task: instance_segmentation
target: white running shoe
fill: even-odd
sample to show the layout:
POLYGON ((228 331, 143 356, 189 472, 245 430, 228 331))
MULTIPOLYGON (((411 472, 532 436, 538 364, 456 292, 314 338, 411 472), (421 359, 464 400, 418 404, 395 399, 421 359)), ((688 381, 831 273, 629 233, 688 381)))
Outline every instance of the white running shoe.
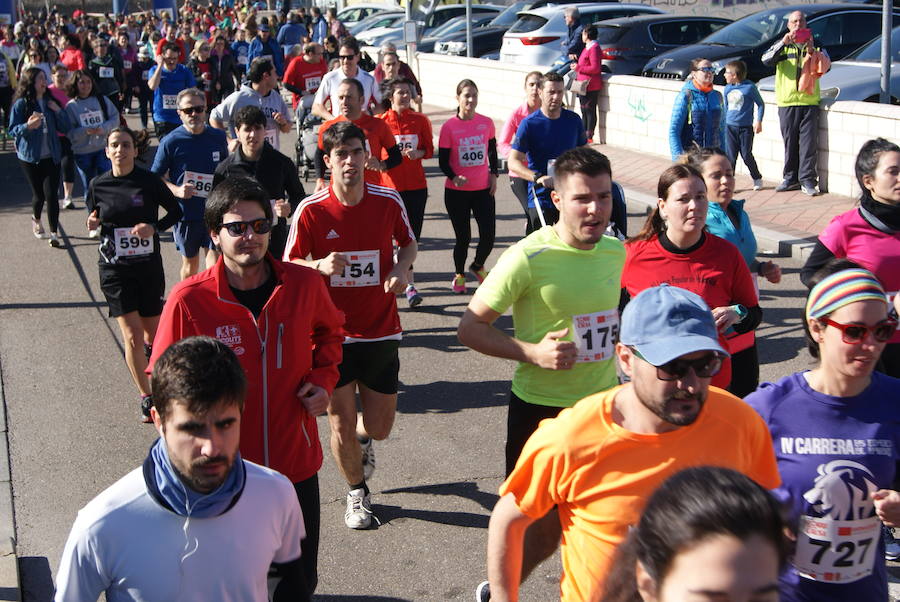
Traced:
POLYGON ((96 239, 100 237, 100 233, 99 229, 90 229, 88 233, 88 238, 92 239, 96 239))
POLYGON ((75 204, 72 198, 71 197, 67 197, 63 199, 63 208, 66 209, 73 209, 75 208, 75 204))
POLYGON ((368 529, 372 521, 372 515, 370 499, 370 495, 365 493, 364 489, 360 488, 351 490, 347 495, 347 505, 345 513, 345 524, 348 528, 355 529, 368 529))
POLYGON ((371 478, 375 468, 375 457, 373 445, 373 440, 371 437, 364 439, 358 436, 358 438, 362 452, 362 463, 364 478, 367 482, 371 478))
POLYGON ((753 182, 753 190, 756 191, 762 190, 763 186, 763 181, 760 177, 760 179, 754 179, 753 182))
POLYGON ((55 248, 61 248, 62 245, 57 233, 51 232, 49 236, 49 246, 55 248))

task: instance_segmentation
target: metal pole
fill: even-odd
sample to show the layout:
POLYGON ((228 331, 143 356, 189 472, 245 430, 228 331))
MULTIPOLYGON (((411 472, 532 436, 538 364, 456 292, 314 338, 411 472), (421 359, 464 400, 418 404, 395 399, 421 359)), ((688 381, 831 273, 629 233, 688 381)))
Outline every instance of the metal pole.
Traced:
POLYGON ((465 7, 466 5, 466 31, 467 57, 471 58, 473 55, 472 21, 472 11, 471 0, 466 0, 465 7))
POLYGON ((879 102, 885 104, 889 104, 891 95, 890 89, 891 75, 891 57, 892 17, 893 7, 892 0, 883 0, 882 29, 881 62, 881 89, 879 102))

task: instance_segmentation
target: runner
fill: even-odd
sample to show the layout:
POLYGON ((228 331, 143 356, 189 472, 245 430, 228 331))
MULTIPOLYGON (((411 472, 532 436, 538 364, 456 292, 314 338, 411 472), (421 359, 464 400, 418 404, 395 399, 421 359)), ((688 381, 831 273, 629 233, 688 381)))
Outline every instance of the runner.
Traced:
MULTIPOLYGON (((119 125, 119 113, 112 101, 100 92, 91 73, 86 70, 78 70, 73 73, 69 80, 66 90, 70 100, 66 106, 66 112, 73 127, 66 133, 70 140, 76 168, 86 196, 91 180, 95 177, 110 170, 112 166, 106 154, 106 140, 109 133, 119 125)), ((95 229, 88 233, 89 238, 97 238, 100 234, 95 229)))
POLYGON ((67 132, 71 126, 66 114, 47 92, 48 83, 43 71, 35 67, 25 70, 19 80, 9 122, 9 134, 14 138, 17 158, 32 190, 32 233, 38 239, 47 238, 41 220, 41 213, 46 205, 50 230, 49 243, 52 247, 61 247, 58 232, 59 202, 58 195, 61 156, 61 146, 56 132, 67 132))
POLYGON ((183 215, 178 203, 163 181, 151 172, 135 165, 137 153, 135 134, 127 128, 117 127, 107 136, 106 153, 112 164, 112 170, 92 179, 87 196, 88 230, 100 230, 99 265, 100 285, 109 307, 109 316, 116 319, 122 334, 126 363, 141 397, 140 406, 142 422, 149 423, 152 401, 150 385, 145 372, 149 350, 152 346, 164 300, 165 278, 160 251, 159 233, 176 224, 183 215), (160 207, 167 212, 161 220, 158 215, 160 207))
POLYGON ((355 38, 349 37, 341 39, 338 57, 340 61, 340 68, 328 72, 323 78, 320 86, 315 96, 312 108, 312 113, 326 121, 334 119, 339 110, 338 87, 347 79, 355 79, 361 84, 363 91, 363 99, 362 104, 363 110, 368 110, 372 106, 381 102, 380 91, 373 76, 359 67, 360 55, 359 44, 355 38))
POLYGON ((172 193, 179 201, 183 216, 173 230, 176 246, 182 257, 179 279, 183 280, 199 272, 201 248, 208 268, 215 264, 218 254, 203 221, 206 200, 213 187, 213 176, 217 166, 227 157, 228 152, 224 132, 206 126, 206 94, 197 88, 188 88, 178 93, 176 103, 183 126, 172 131, 159 145, 151 170, 163 178, 172 193))
MULTIPOLYGON (((612 209, 612 175, 608 158, 592 149, 580 148, 563 153, 559 159, 558 184, 551 196, 561 215, 558 223, 538 230, 505 251, 472 298, 459 326, 459 341, 480 353, 518 361, 509 397, 505 454, 505 475, 511 474, 522 448, 541 420, 553 417, 582 398, 618 385, 613 349, 618 326, 619 280, 626 253, 620 240, 604 235, 612 209), (493 325, 511 306, 515 332, 512 338, 493 325), (578 291, 578 294, 560 295, 552 291, 578 291)), ((561 527, 556 513, 551 511, 543 521, 528 530, 523 580, 537 564, 556 551, 561 527)))
POLYGON ((328 409, 332 433, 331 448, 339 469, 349 485, 345 524, 352 529, 368 529, 373 518, 367 481, 375 467, 372 439, 383 440, 390 434, 396 411, 399 364, 398 351, 401 329, 395 296, 405 290, 407 273, 416 256, 417 245, 399 195, 393 190, 365 183, 362 175, 367 158, 365 133, 354 124, 343 122, 331 126, 324 134, 325 160, 332 172, 331 186, 305 199, 294 215, 284 259, 317 269, 327 280, 333 300, 346 317, 345 339, 339 380, 328 409), (357 416, 357 388, 362 408, 362 414, 357 416), (399 245, 395 264, 393 245, 399 245))
POLYGON ((299 179, 297 167, 291 159, 274 149, 265 139, 266 118, 261 109, 254 106, 246 106, 237 111, 234 120, 239 146, 216 168, 213 180, 213 189, 226 179, 233 177, 243 177, 252 178, 259 182, 269 195, 273 211, 273 225, 269 240, 269 249, 273 256, 281 258, 285 249, 288 232, 288 220, 305 195, 302 185, 299 179))
MULTIPOLYGON (((730 350, 729 336, 754 331, 761 322, 762 314, 753 280, 747 265, 734 245, 705 231, 708 205, 706 185, 701 174, 691 166, 678 164, 670 167, 661 174, 657 185, 658 203, 638 234, 625 243, 627 256, 622 278, 622 286, 632 298, 644 289, 664 283, 677 285, 700 295, 712 309, 719 330, 722 347, 730 350)), ((712 380, 712 385, 731 390, 732 372, 730 358, 725 358, 721 371, 712 380)))
POLYGON ((500 488, 500 497, 490 519, 488 541, 489 594, 500 600, 517 599, 521 569, 525 528, 557 506, 562 527, 562 575, 560 585, 561 602, 600 599, 615 547, 625 539, 631 526, 637 523, 647 498, 668 477, 682 468, 699 465, 721 466, 742 472, 767 489, 777 487, 780 482, 768 430, 751 408, 735 397, 708 385, 727 354, 719 344, 716 323, 707 305, 694 293, 664 284, 646 289, 629 303, 622 315, 622 326, 615 352, 620 368, 631 381, 608 391, 587 397, 555 418, 543 422, 527 442, 515 468, 500 488))
POLYGON ((188 68, 184 65, 179 63, 179 47, 173 43, 165 43, 157 57, 157 65, 150 69, 149 75, 148 86, 154 93, 153 106, 153 119, 158 139, 161 141, 164 136, 182 124, 177 112, 177 94, 183 89, 196 87, 196 81, 188 68))
POLYGON ((336 123, 349 121, 361 128, 366 137, 365 147, 368 155, 368 159, 365 166, 365 182, 382 186, 390 186, 391 182, 386 172, 400 165, 403 159, 398 142, 394 137, 389 127, 384 121, 363 112, 363 87, 356 79, 347 78, 337 88, 339 116, 322 124, 319 129, 319 139, 315 162, 317 171, 316 190, 317 192, 327 187, 325 154, 323 138, 326 131, 336 123))
POLYGON ((248 383, 234 354, 222 343, 206 337, 194 337, 174 345, 160 358, 152 383, 159 404, 151 412, 159 436, 142 464, 99 495, 78 513, 60 562, 55 601, 60 602, 97 600, 103 592, 106 600, 212 600, 226 597, 245 600, 268 600, 271 581, 279 580, 273 600, 310 600, 302 588, 299 539, 304 536, 304 522, 289 483, 282 475, 243 459, 238 449, 248 383), (223 541, 240 542, 240 545, 222 545, 223 541))
MULTIPOLYGON (((526 93, 524 102, 513 111, 505 122, 498 139, 498 153, 501 158, 507 159, 512 149, 511 145, 520 124, 523 119, 541 107, 541 89, 543 78, 541 71, 532 71, 526 75, 524 88, 526 93)), ((519 173, 509 166, 508 175, 512 191, 522 206, 526 219, 526 237, 533 229, 528 211, 529 199, 529 183, 530 175, 526 173, 519 173)))
POLYGON ((169 345, 184 337, 203 333, 221 340, 237 353, 249 384, 241 432, 241 453, 248 459, 283 473, 293 484, 303 512, 307 535, 303 541, 301 561, 310 594, 316 587, 320 508, 317 474, 323 458, 315 417, 324 412, 338 377, 342 318, 315 272, 280 262, 266 252, 272 216, 268 193, 252 180, 235 176, 217 186, 208 200, 205 219, 211 235, 223 253, 215 266, 174 287, 164 309, 151 366, 169 345))
POLYGON ((282 82, 285 88, 292 92, 292 103, 298 122, 303 122, 297 107, 300 106, 304 114, 311 110, 312 104, 323 77, 328 71, 327 64, 324 60, 322 46, 313 42, 308 42, 303 47, 303 54, 292 59, 285 72, 282 82))
POLYGON ((439 162, 441 170, 447 178, 445 182, 444 195, 445 206, 454 231, 455 239, 453 254, 455 274, 451 284, 452 292, 463 295, 466 291, 465 265, 471 238, 471 216, 475 218, 479 232, 479 240, 473 261, 468 267, 479 283, 483 282, 487 274, 484 265, 494 245, 495 233, 495 203, 496 181, 499 168, 493 120, 474 112, 478 101, 478 88, 472 80, 464 79, 456 87, 456 97, 459 104, 457 114, 441 126, 439 141, 439 162))
MULTIPOLYGON (((434 152, 431 122, 426 115, 411 110, 411 103, 415 90, 411 81, 404 79, 386 80, 382 88, 382 94, 385 111, 378 116, 389 126, 403 157, 403 163, 387 173, 388 185, 397 190, 403 200, 416 240, 420 242, 428 193, 422 161, 431 158, 434 152)), ((412 265, 408 277, 408 283, 405 293, 409 306, 414 308, 421 304, 422 299, 414 285, 414 275, 412 265)))
POLYGON ((890 490, 896 473, 896 462, 900 457, 900 409, 895 403, 884 403, 900 396, 900 380, 874 371, 878 358, 898 326, 889 316, 889 306, 882 286, 872 273, 847 260, 833 260, 815 275, 806 304, 804 323, 810 355, 820 360, 819 367, 785 377, 776 383, 765 383, 746 400, 763 417, 773 436, 774 449, 784 482, 777 494, 789 503, 789 524, 797 540, 789 570, 781 574, 781 600, 785 602, 833 602, 851 600, 889 600, 881 525, 900 527, 900 493, 890 490))
POLYGON ((88 64, 88 69, 95 78, 96 86, 101 94, 109 99, 114 104, 118 113, 122 111, 123 105, 122 101, 123 97, 122 93, 125 87, 125 75, 121 61, 109 53, 109 41, 99 37, 93 44, 94 56, 88 64))
POLYGON ((530 233, 546 224, 553 224, 559 218, 549 196, 553 185, 553 169, 555 159, 566 150, 587 144, 583 122, 577 114, 562 107, 566 88, 563 79, 559 74, 550 72, 544 75, 540 85, 540 109, 525 117, 519 125, 512 143, 508 160, 510 170, 528 179, 528 199, 526 233, 530 233))
POLYGON ((251 63, 257 58, 268 58, 273 62, 279 79, 284 71, 284 52, 277 42, 271 35, 269 25, 265 23, 261 23, 257 29, 257 36, 250 42, 248 50, 248 58, 251 63))
POLYGON ((243 84, 240 89, 223 100, 210 114, 210 125, 218 129, 225 130, 228 137, 229 150, 234 150, 239 143, 235 135, 233 117, 239 109, 247 105, 260 107, 267 117, 266 138, 275 150, 280 150, 280 133, 289 133, 292 127, 291 114, 278 89, 278 79, 271 59, 260 57, 251 62, 247 75, 248 83, 243 84))

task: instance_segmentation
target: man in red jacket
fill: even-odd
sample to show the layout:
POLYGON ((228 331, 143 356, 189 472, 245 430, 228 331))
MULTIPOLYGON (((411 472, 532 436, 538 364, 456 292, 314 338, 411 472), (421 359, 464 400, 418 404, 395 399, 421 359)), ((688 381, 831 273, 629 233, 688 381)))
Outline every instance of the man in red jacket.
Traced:
POLYGON ((221 257, 213 267, 176 285, 165 304, 156 336, 149 370, 169 345, 191 335, 209 335, 228 345, 236 354, 247 376, 248 388, 241 428, 241 453, 244 458, 279 471, 292 480, 299 499, 307 534, 301 545, 303 570, 311 594, 316 585, 319 530, 319 494, 317 474, 323 458, 315 417, 326 410, 339 377, 338 366, 341 360, 343 314, 335 307, 320 275, 312 269, 282 262, 267 253, 273 217, 268 193, 252 178, 229 178, 214 189, 206 202, 205 221, 214 243, 221 249, 221 257))

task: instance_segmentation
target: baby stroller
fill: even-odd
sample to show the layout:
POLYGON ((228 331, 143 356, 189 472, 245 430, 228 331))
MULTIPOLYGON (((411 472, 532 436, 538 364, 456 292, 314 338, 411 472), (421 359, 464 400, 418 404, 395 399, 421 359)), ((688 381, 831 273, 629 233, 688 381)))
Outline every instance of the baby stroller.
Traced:
POLYGON ((298 137, 295 147, 295 161, 298 167, 300 174, 304 181, 308 181, 309 176, 315 169, 315 157, 318 144, 318 135, 319 129, 322 123, 322 119, 308 112, 302 120, 297 120, 298 137))

